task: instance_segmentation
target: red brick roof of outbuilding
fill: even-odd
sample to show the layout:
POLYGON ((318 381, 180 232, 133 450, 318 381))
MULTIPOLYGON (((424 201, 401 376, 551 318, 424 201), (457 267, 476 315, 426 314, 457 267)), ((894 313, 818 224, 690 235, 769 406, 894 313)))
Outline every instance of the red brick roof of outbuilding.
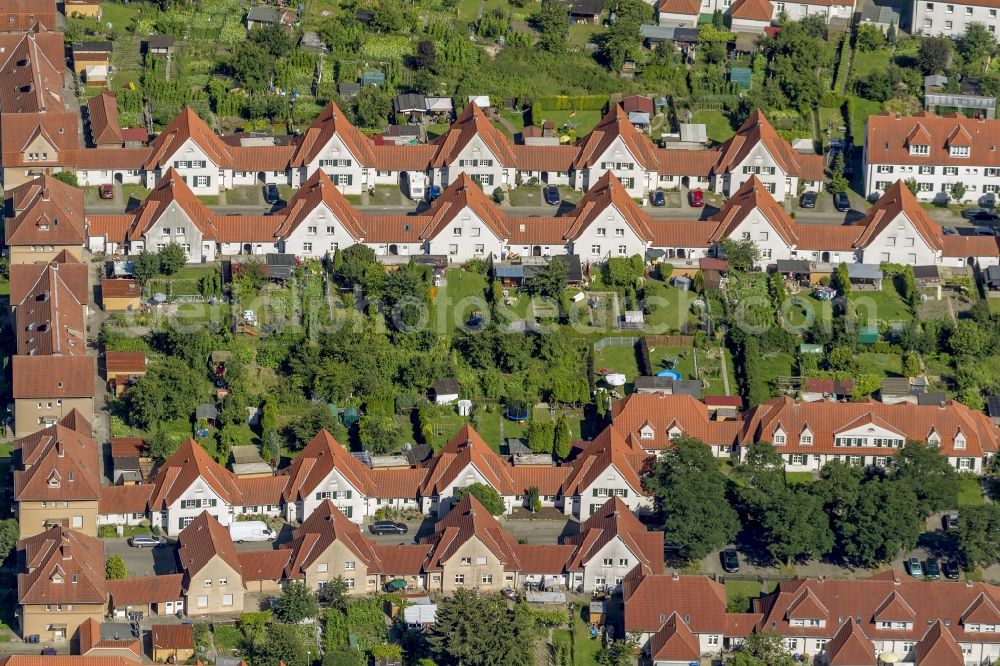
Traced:
POLYGON ((152 646, 154 650, 158 648, 167 649, 194 649, 193 624, 155 624, 151 626, 152 642, 152 646))
POLYGON ((108 581, 107 586, 111 603, 120 608, 131 605, 158 603, 181 600, 183 596, 183 573, 130 577, 125 579, 108 581))

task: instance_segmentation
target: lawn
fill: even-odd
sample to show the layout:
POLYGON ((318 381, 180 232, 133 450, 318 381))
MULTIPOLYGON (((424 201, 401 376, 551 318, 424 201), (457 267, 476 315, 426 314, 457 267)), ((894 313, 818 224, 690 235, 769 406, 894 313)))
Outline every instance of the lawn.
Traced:
POLYGON ((604 26, 597 24, 579 22, 569 26, 569 41, 572 45, 577 46, 582 48, 585 44, 592 40, 594 36, 604 30, 604 26))
POLYGON ((874 291, 854 292, 852 298, 856 313, 863 318, 859 320, 861 325, 874 325, 878 322, 888 323, 897 322, 909 322, 913 320, 913 313, 909 305, 903 300, 890 280, 884 280, 882 291, 874 291))
POLYGON ((1000 298, 994 298, 988 298, 987 301, 991 313, 1000 314, 1000 298))
MULTIPOLYGON (((737 603, 741 603, 760 596, 761 590, 761 586, 759 582, 755 581, 748 581, 726 580, 725 584, 727 599, 727 605, 732 605, 737 603)), ((744 608, 743 611, 749 610, 749 608, 744 608)))
POLYGON ((640 374, 634 345, 630 344, 625 346, 616 346, 610 345, 594 353, 594 367, 595 373, 599 373, 602 369, 607 369, 608 373, 620 373, 624 374, 628 382, 626 386, 630 387, 635 377, 640 374))
POLYGON ((234 625, 230 625, 214 624, 214 641, 217 650, 221 651, 225 650, 232 651, 239 649, 243 639, 241 631, 234 625))
POLYGON ((9 296, 9 280, 5 278, 0 278, 0 296, 7 297, 9 296))
POLYGON ((644 286, 646 300, 656 306, 654 311, 645 317, 646 327, 645 332, 652 334, 664 334, 679 331, 682 325, 696 322, 696 317, 692 315, 690 309, 691 303, 700 297, 694 292, 680 290, 657 280, 648 280, 644 286))
POLYGON ((960 485, 958 493, 958 503, 959 507, 968 506, 974 506, 983 504, 982 487, 979 478, 969 478, 963 477, 960 481, 960 485))
POLYGON ((541 205, 541 186, 532 186, 524 185, 510 190, 508 194, 510 203, 513 207, 524 206, 531 206, 536 207, 541 205))
MULTIPOLYGON (((491 405, 491 411, 481 410, 477 416, 478 426, 473 425, 482 438, 496 451, 500 451, 501 443, 510 438, 521 438, 527 425, 505 418, 503 405, 491 405)), ((440 450, 458 431, 469 419, 459 416, 455 411, 447 414, 436 416, 432 419, 433 433, 431 443, 434 450, 440 450)), ((573 440, 580 440, 586 437, 593 437, 594 433, 584 432, 582 413, 567 412, 566 416, 570 426, 573 440)), ((545 408, 533 410, 533 419, 542 422, 551 422, 558 418, 559 412, 553 415, 545 408)), ((407 433, 411 425, 408 417, 398 416, 397 421, 407 433)))
POLYGON ((484 293, 487 284, 485 276, 460 269, 448 269, 445 284, 438 288, 432 304, 431 322, 438 333, 444 335, 453 335, 458 328, 468 322, 471 313, 476 310, 485 312, 487 310, 484 293))
POLYGON ((590 612, 584 604, 573 604, 573 649, 574 663, 578 665, 590 665, 598 663, 597 655, 602 646, 601 640, 591 635, 587 624, 585 615, 590 612))
POLYGON ((142 4, 137 2, 126 4, 115 2, 110 2, 101 4, 102 14, 101 23, 109 23, 118 28, 126 29, 133 19, 142 10, 142 4))
POLYGON ((852 112, 849 121, 849 132, 854 143, 859 145, 864 141, 867 119, 869 115, 876 115, 882 112, 882 103, 869 100, 855 96, 847 96, 851 103, 852 112))
POLYGON ((694 112, 690 122, 694 124, 705 124, 708 138, 713 141, 721 143, 732 137, 735 133, 729 122, 725 116, 721 111, 713 110, 700 110, 694 112))
POLYGON ((866 372, 876 374, 880 374, 886 377, 902 377, 902 359, 900 355, 888 353, 873 353, 865 352, 857 355, 858 364, 862 372, 866 372))
POLYGON ((780 376, 790 376, 794 375, 795 359, 792 354, 781 352, 765 352, 758 361, 758 368, 765 381, 770 384, 776 378, 780 376))
POLYGON ((813 483, 815 479, 811 472, 785 472, 787 485, 809 485, 813 483))
MULTIPOLYGON (((601 110, 579 110, 575 112, 571 110, 565 110, 545 109, 543 120, 552 121, 555 125, 556 132, 562 134, 575 127, 575 137, 582 137, 593 129, 601 119, 601 110)), ((538 120, 533 118, 535 125, 539 124, 538 120)), ((574 134, 570 132, 570 137, 574 134)))

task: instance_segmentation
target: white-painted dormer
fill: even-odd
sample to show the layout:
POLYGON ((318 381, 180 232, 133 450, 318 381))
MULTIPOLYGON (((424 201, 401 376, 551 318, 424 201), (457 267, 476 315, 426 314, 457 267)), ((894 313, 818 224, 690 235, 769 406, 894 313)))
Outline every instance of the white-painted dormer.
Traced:
POLYGON ((966 439, 964 433, 959 429, 954 438, 954 448, 957 450, 964 450, 966 447, 966 439))
POLYGON ((779 426, 774 430, 772 437, 772 443, 776 446, 783 446, 787 444, 787 436, 784 430, 779 426))
POLYGON ((671 441, 681 436, 684 432, 678 426, 674 425, 668 429, 668 437, 671 441))
POLYGON ((803 446, 813 446, 813 434, 808 426, 804 426, 799 436, 799 444, 803 446))
POLYGON ((932 428, 927 437, 927 445, 934 447, 939 447, 941 443, 941 438, 936 429, 932 428))
POLYGON ((653 439, 655 436, 655 432, 653 427, 647 423, 640 430, 640 435, 641 439, 653 439))

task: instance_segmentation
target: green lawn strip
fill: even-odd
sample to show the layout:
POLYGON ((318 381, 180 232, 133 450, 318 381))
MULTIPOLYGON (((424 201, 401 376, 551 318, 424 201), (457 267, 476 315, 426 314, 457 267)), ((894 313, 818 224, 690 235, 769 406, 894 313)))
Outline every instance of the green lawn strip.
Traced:
POLYGON ((765 352, 759 360, 758 367, 765 380, 769 383, 773 381, 776 377, 789 376, 795 374, 794 370, 795 362, 793 355, 782 352, 765 352))
POLYGON ((983 504, 983 496, 981 484, 979 478, 961 478, 958 494, 958 503, 959 507, 968 506, 975 506, 983 504))
POLYGON ((473 311, 483 311, 486 306, 484 291, 487 285, 485 276, 460 269, 448 269, 445 284, 438 288, 431 307, 430 322, 438 333, 449 336, 454 335, 458 328, 468 322, 473 311))
POLYGON ((889 323, 898 322, 908 322, 913 320, 913 313, 909 306, 902 298, 890 280, 884 280, 882 291, 873 291, 855 292, 852 296, 852 300, 855 310, 859 317, 860 325, 875 325, 875 322, 889 323))
POLYGON ((234 625, 226 625, 216 624, 214 627, 214 637, 215 645, 217 650, 227 650, 234 651, 238 649, 242 642, 242 632, 234 625))
POLYGON ((787 470, 785 474, 786 478, 786 482, 790 485, 808 485, 814 482, 814 478, 812 472, 788 472, 787 470))
POLYGON ((700 110, 694 112, 690 122, 696 124, 705 124, 708 138, 716 142, 724 142, 734 135, 735 131, 723 113, 717 110, 700 110))
MULTIPOLYGON (((575 128, 575 137, 582 137, 591 131, 601 119, 601 110, 566 110, 544 109, 543 119, 554 123, 556 133, 560 135, 568 134, 568 128, 575 128)), ((532 118, 536 125, 540 119, 532 118)))
POLYGON ((681 290, 658 280, 649 280, 644 284, 645 299, 655 307, 654 311, 645 316, 646 331, 655 334, 666 334, 680 330, 681 326, 696 321, 696 317, 691 312, 690 308, 692 303, 700 297, 695 293, 681 290))
POLYGON ((597 655, 602 647, 602 643, 599 637, 592 637, 584 616, 590 611, 584 604, 573 604, 573 627, 574 663, 578 665, 590 665, 599 663, 597 659, 597 655))
POLYGON ((761 586, 759 582, 753 581, 726 580, 725 585, 728 605, 738 601, 740 602, 758 597, 761 592, 761 586))
POLYGON ((902 377, 902 359, 899 354, 863 352, 857 355, 858 364, 862 372, 868 372, 876 374, 880 374, 886 377, 902 377))

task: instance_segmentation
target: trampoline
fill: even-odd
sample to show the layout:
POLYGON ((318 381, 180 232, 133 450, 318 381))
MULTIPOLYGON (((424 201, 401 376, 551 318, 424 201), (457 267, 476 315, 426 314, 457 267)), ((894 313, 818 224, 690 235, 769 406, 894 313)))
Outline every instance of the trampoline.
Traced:
POLYGON ((656 373, 656 377, 667 377, 672 379, 678 381, 682 379, 682 375, 678 372, 674 370, 665 369, 656 373))
POLYGON ((527 420, 530 414, 526 403, 521 401, 512 401, 507 403, 505 416, 508 420, 517 421, 523 421, 527 420))

